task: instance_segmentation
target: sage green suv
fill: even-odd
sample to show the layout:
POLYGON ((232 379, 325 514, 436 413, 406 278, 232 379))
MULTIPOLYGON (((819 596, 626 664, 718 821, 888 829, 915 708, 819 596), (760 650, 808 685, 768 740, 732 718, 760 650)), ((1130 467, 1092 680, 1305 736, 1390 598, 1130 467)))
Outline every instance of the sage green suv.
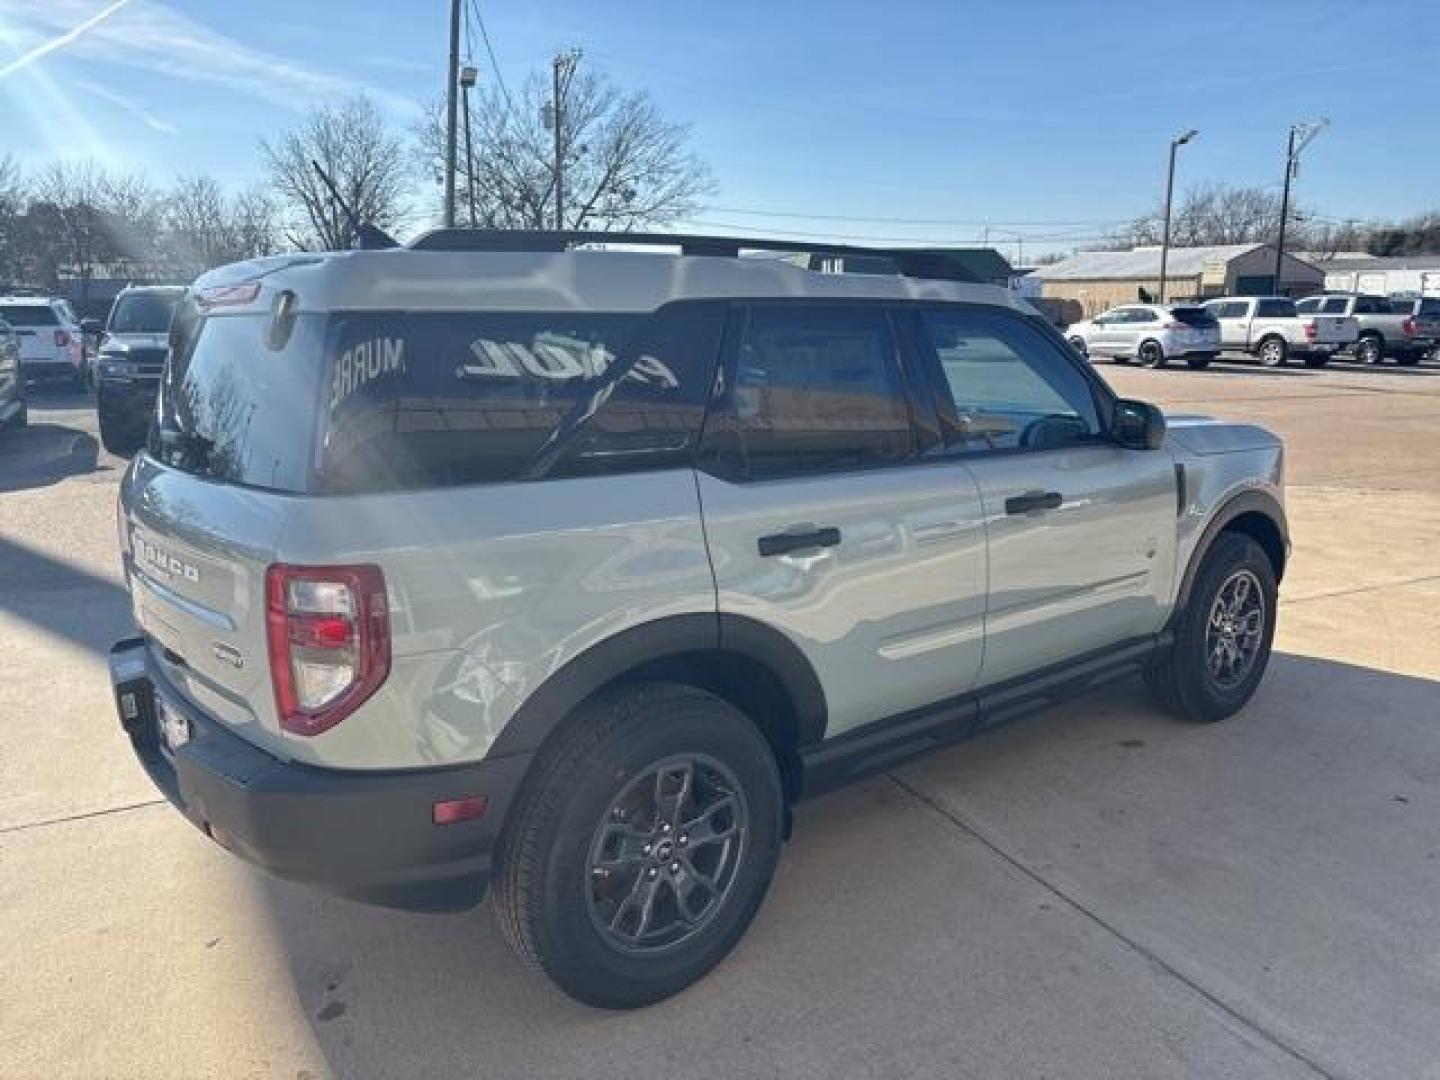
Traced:
POLYGON ((407 248, 282 256, 213 271, 194 283, 177 311, 149 444, 131 463, 120 494, 119 538, 139 636, 116 644, 110 660, 120 719, 153 781, 211 840, 269 871, 356 898, 401 907, 460 908, 490 890, 501 928, 516 951, 582 1002, 637 1007, 676 992, 719 962, 744 932, 764 897, 797 801, 1111 680, 1143 674, 1166 709, 1191 721, 1220 721, 1247 703, 1267 667, 1287 549, 1280 440, 1254 426, 1190 418, 1168 425, 1155 407, 1122 399, 1013 292, 975 282, 935 252, 878 251, 895 274, 820 274, 788 261, 789 245, 710 238, 451 231, 429 234, 407 248), (594 241, 678 248, 678 253, 582 248, 594 241))

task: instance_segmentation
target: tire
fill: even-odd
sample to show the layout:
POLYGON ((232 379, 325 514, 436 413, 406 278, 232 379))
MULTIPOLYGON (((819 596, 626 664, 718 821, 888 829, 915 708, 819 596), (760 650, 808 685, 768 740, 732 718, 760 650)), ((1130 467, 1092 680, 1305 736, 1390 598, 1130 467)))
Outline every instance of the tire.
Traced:
POLYGON ((1288 361, 1289 350, 1288 343, 1281 337, 1274 335, 1270 335, 1263 338, 1257 348, 1256 355, 1261 365, 1268 368, 1285 367, 1288 361))
POLYGON ((740 939, 762 902, 779 856, 784 799, 777 763, 767 742, 743 713, 706 691, 676 684, 647 682, 603 691, 575 712, 537 758, 500 843, 493 905, 502 934, 521 959, 542 969, 566 994, 600 1008, 634 1008, 670 997, 714 968, 740 939), (682 775, 689 760, 690 788, 676 803, 697 809, 661 813, 658 793, 682 775), (729 838, 715 837, 689 847, 685 813, 700 813, 702 795, 710 809, 689 821, 689 831, 730 829, 729 838), (680 918, 680 896, 689 881, 692 925, 680 918), (724 882, 718 891, 706 891, 701 873, 724 882), (671 915, 680 924, 657 931, 671 915))
POLYGON ((1216 358, 1216 354, 1190 354, 1186 356, 1186 362, 1188 367, 1194 370, 1202 370, 1207 368, 1216 358))
POLYGON ((1208 723, 1222 720, 1234 714, 1247 703, 1266 672, 1275 630, 1277 589, 1274 571, 1267 556, 1255 541, 1239 533, 1221 532, 1206 555, 1193 584, 1189 600, 1174 622, 1174 645, 1152 663, 1146 673, 1146 682, 1158 702, 1167 710, 1189 721, 1208 723), (1212 647, 1226 648, 1227 629, 1209 626, 1224 589, 1233 597, 1238 577, 1246 578, 1246 594, 1259 597, 1260 626, 1254 632, 1253 653, 1243 629, 1228 640, 1249 658, 1243 667, 1229 664, 1230 652, 1221 654, 1222 666, 1218 673, 1210 666, 1212 647))
POLYGON ((1152 339, 1142 342, 1137 351, 1137 359, 1141 366, 1148 368, 1159 368, 1165 366, 1166 358, 1162 347, 1159 342, 1152 339))
POLYGON ((1384 353, 1384 346, 1383 339, 1377 334, 1368 334, 1360 337, 1355 348, 1355 357, 1357 362, 1372 365, 1378 365, 1383 361, 1384 353))
POLYGON ((1318 369, 1323 368, 1327 366, 1331 358, 1330 354, 1326 353, 1310 353, 1305 356, 1304 363, 1307 368, 1318 369))
POLYGON ((132 457, 144 444, 147 432, 132 420, 122 419, 103 409, 97 409, 99 431, 102 445, 109 454, 121 457, 132 457))

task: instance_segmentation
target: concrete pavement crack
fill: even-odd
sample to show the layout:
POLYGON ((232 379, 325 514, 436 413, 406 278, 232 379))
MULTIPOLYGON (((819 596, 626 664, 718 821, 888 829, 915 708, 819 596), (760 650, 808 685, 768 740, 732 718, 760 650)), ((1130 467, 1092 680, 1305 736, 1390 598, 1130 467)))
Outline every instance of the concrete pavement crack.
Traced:
POLYGON ((1431 574, 1395 581, 1379 583, 1294 597, 1281 597, 1282 606, 1349 596, 1372 591, 1440 581, 1440 574, 1431 574))
POLYGON ((131 804, 15 825, 0 827, 0 835, 18 832, 126 812, 164 803, 166 799, 157 798, 131 804))
POLYGON ((1192 991, 1213 1007, 1323 1080, 1342 1080, 1342 1075, 1328 1070, 1297 1047, 1292 1045, 1178 969, 1153 950, 1125 933, 1121 929, 1012 854, 936 799, 924 793, 892 773, 885 773, 886 777, 902 790, 986 848, 1012 868, 1192 991))

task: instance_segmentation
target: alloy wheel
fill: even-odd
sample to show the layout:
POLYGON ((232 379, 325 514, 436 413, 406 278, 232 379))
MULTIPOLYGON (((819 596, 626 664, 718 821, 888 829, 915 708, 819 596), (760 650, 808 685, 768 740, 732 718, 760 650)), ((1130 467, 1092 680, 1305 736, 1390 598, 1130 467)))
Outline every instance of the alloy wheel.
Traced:
POLYGON ((712 757, 697 754, 671 757, 652 764, 627 783, 595 830, 587 862, 586 899, 591 921, 609 945, 626 954, 651 954, 679 946, 703 930, 721 909, 734 884, 746 850, 748 807, 743 790, 730 769, 712 757))
POLYGON ((1254 667, 1264 639, 1266 609, 1264 596, 1258 577, 1250 569, 1239 569, 1224 580, 1213 601, 1206 627, 1205 643, 1207 671, 1214 683, 1222 689, 1229 690, 1242 683, 1254 667))

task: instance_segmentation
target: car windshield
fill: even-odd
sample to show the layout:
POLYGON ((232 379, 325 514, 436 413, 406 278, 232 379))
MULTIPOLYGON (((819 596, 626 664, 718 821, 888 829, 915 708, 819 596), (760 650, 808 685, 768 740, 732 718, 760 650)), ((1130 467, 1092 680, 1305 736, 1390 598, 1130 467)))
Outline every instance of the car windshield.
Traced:
POLYGON ((54 310, 47 304, 11 304, 0 306, 0 315, 13 326, 30 327, 59 325, 59 320, 54 310))
POLYGON ((108 329, 110 333, 151 333, 162 334, 168 331, 172 316, 179 299, 179 294, 138 293, 119 297, 110 318, 108 329))

